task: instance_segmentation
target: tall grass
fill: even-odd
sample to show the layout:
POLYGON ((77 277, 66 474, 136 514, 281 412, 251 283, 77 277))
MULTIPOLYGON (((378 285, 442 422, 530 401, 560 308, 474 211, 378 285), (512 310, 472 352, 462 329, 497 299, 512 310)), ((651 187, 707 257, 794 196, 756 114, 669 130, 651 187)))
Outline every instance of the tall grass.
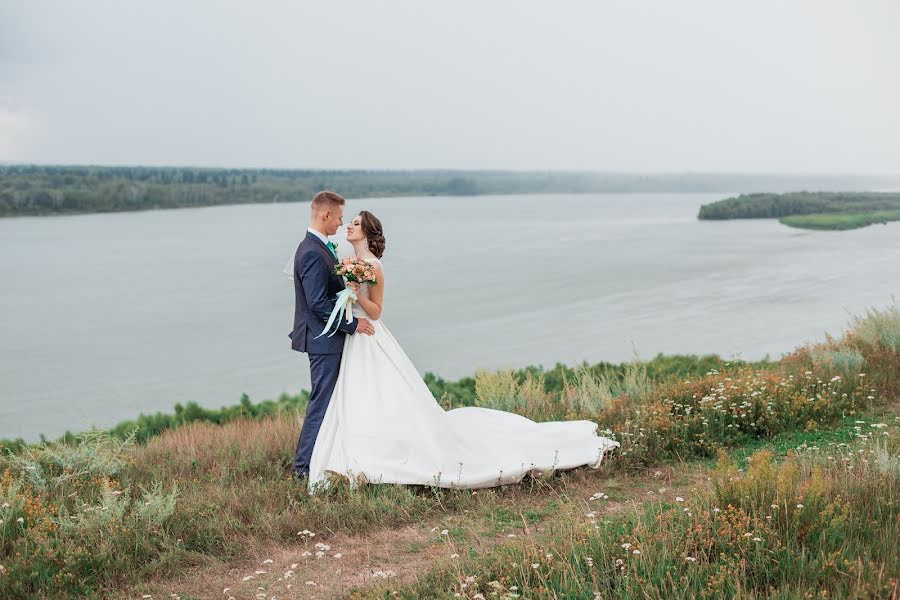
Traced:
POLYGON ((128 464, 127 452, 134 439, 116 440, 103 433, 92 432, 80 436, 77 444, 42 445, 30 447, 20 454, 0 456, 0 598, 64 597, 90 595, 106 583, 139 573, 143 567, 174 551, 179 543, 167 528, 175 511, 179 492, 177 486, 161 480, 151 482, 145 487, 121 487, 121 477, 128 464))
POLYGON ((712 486, 687 497, 677 497, 663 489, 635 513, 596 520, 590 512, 583 521, 564 522, 550 539, 506 547, 434 571, 416 585, 398 590, 389 597, 470 598, 764 598, 896 598, 900 591, 900 479, 898 444, 868 441, 853 447, 843 445, 798 451, 778 465, 768 450, 755 454, 744 473, 724 454, 711 474, 712 486))

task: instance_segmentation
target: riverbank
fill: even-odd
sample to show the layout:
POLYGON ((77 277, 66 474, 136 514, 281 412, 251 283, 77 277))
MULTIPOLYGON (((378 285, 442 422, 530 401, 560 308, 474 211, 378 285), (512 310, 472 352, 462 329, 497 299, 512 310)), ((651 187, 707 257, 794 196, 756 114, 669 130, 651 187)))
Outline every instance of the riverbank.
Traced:
POLYGON ((235 598, 264 593, 282 598, 333 597, 355 593, 357 597, 536 597, 544 595, 631 597, 638 588, 664 595, 682 588, 715 596, 739 589, 751 596, 791 595, 801 588, 827 591, 831 597, 887 597, 898 592, 900 550, 897 546, 900 477, 895 415, 900 391, 900 307, 894 305, 853 319, 844 333, 800 348, 769 366, 728 363, 701 373, 651 378, 641 362, 628 363, 616 374, 582 370, 557 392, 549 392, 541 373, 480 372, 474 379, 474 404, 514 411, 536 420, 591 419, 623 445, 600 469, 545 474, 516 485, 480 492, 391 485, 366 486, 354 491, 340 485, 324 497, 313 497, 287 477, 300 415, 284 412, 258 419, 238 418, 225 424, 195 422, 167 430, 141 444, 100 433, 81 435, 76 443, 26 447, 0 458, 0 596, 14 598, 45 596, 235 598), (710 475, 704 473, 718 455, 718 465, 710 475))
POLYGON ((900 220, 900 209, 891 211, 876 211, 856 213, 842 213, 820 214, 796 215, 783 217, 778 220, 788 226, 806 229, 829 230, 844 230, 860 228, 875 224, 886 224, 890 221, 900 220))
POLYGON ((321 189, 334 189, 347 198, 368 198, 414 196, 454 196, 577 193, 731 193, 735 190, 754 192, 769 189, 798 189, 885 188, 900 187, 900 176, 860 175, 856 176, 692 173, 633 173, 554 171, 420 170, 340 170, 219 168, 130 166, 24 165, 0 165, 0 217, 99 213, 258 203, 307 202, 321 189))

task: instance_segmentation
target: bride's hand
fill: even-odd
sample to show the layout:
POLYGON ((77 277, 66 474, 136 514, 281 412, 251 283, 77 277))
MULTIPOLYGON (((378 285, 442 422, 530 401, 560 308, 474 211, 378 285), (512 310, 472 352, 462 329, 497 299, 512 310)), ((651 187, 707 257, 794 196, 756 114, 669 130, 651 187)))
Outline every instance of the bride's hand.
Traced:
POLYGON ((359 294, 360 286, 361 285, 357 282, 351 281, 347 283, 347 287, 351 288, 352 289, 354 293, 359 294))

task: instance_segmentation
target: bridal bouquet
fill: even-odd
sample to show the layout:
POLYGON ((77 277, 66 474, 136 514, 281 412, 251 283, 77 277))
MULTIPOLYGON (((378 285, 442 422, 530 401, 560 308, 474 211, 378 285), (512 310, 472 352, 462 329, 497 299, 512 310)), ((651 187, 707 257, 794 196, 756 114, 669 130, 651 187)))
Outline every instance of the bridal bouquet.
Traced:
POLYGON ((373 264, 356 257, 346 257, 335 266, 334 272, 344 277, 349 281, 365 284, 373 285, 377 283, 375 276, 375 268, 373 264))
MULTIPOLYGON (((357 257, 348 257, 343 259, 335 266, 334 273, 343 277, 348 281, 372 285, 377 283, 374 265, 357 257)), ((334 308, 324 329, 317 337, 321 336, 331 329, 336 320, 345 316, 348 323, 352 322, 352 304, 358 297, 351 288, 347 288, 338 294, 334 308)), ((337 327, 329 334, 330 338, 337 331, 337 327)))

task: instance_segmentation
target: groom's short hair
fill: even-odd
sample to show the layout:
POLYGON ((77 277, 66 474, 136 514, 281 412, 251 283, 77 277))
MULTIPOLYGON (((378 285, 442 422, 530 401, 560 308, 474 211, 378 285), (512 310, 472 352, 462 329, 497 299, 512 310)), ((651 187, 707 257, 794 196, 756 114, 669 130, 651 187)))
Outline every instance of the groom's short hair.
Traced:
POLYGON ((317 192, 312 201, 312 211, 316 213, 338 206, 343 206, 345 203, 345 199, 337 193, 327 190, 317 192))

